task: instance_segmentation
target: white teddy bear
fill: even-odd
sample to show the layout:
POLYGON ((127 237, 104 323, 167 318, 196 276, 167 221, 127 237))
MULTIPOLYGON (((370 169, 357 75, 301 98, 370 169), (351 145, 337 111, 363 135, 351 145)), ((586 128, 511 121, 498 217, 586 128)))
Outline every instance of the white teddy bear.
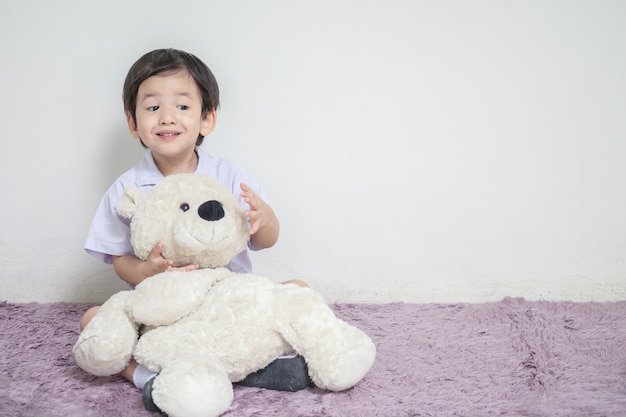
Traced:
POLYGON ((368 372, 375 359, 376 349, 370 338, 362 331, 337 318, 317 292, 294 284, 278 284, 260 276, 234 273, 223 267, 245 248, 249 237, 247 220, 237 199, 213 178, 197 174, 182 174, 167 177, 147 194, 129 188, 117 208, 120 214, 131 219, 131 242, 137 256, 144 260, 158 242, 163 244, 165 257, 174 260, 176 265, 199 264, 201 269, 188 272, 164 272, 147 279, 131 291, 122 291, 107 300, 81 334, 74 347, 76 362, 87 372, 101 376, 117 374, 127 366, 131 357, 158 374, 151 388, 154 404, 171 417, 218 416, 228 410, 233 400, 232 384, 265 367, 278 357, 295 351, 305 359, 311 380, 317 387, 333 391, 345 390, 357 384, 368 372))

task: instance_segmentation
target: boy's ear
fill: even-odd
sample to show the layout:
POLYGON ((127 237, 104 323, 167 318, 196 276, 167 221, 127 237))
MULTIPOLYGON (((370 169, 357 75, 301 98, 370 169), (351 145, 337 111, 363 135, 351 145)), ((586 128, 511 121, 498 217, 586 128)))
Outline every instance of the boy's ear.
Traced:
POLYGON ((134 138, 139 138, 139 132, 138 132, 136 124, 131 114, 130 113, 126 113, 127 123, 129 130, 131 134, 134 138))
POLYGON ((216 111, 214 110, 210 110, 212 111, 207 112, 207 114, 202 121, 201 126, 200 133, 202 136, 206 136, 210 134, 215 128, 216 124, 216 111))
POLYGON ((130 219, 134 216, 137 206, 141 200, 141 199, 145 197, 143 193, 136 188, 127 188, 124 192, 121 199, 116 207, 119 214, 125 218, 130 219))

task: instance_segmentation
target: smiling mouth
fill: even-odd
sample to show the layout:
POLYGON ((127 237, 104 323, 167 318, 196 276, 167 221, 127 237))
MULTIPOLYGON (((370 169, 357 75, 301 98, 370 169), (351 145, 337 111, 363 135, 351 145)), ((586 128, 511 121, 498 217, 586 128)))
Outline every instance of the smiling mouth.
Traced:
POLYGON ((162 132, 157 134, 160 138, 167 139, 171 139, 175 138, 181 134, 177 132, 162 132))

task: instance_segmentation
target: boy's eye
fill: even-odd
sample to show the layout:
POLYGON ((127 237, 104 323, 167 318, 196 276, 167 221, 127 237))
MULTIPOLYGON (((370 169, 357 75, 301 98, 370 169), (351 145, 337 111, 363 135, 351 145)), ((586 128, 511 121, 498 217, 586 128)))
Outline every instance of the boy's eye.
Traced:
POLYGON ((159 106, 150 106, 146 109, 151 112, 155 111, 159 109, 159 106))
POLYGON ((185 105, 180 105, 177 107, 181 110, 187 110, 189 107, 185 105))

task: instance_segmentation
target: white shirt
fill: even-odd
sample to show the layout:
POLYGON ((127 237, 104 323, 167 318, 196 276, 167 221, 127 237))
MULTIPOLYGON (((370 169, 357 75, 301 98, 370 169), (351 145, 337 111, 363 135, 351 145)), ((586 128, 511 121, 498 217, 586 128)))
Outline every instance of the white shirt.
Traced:
MULTIPOLYGON (((135 187, 143 192, 147 192, 165 177, 158 170, 149 149, 142 160, 136 165, 120 176, 111 186, 103 197, 92 221, 85 245, 85 250, 90 254, 106 263, 112 263, 112 256, 121 256, 134 254, 130 241, 130 220, 118 215, 116 207, 127 187, 135 187)), ((259 182, 247 172, 230 161, 209 155, 196 146, 196 152, 198 156, 198 165, 195 172, 211 176, 220 182, 238 198, 245 211, 250 209, 241 196, 240 183, 245 183, 259 195, 263 200, 268 201, 259 182)), ((234 272, 251 272, 251 263, 247 249, 236 257, 227 267, 234 272)), ((250 242, 248 247, 253 250, 257 249, 250 242)))

